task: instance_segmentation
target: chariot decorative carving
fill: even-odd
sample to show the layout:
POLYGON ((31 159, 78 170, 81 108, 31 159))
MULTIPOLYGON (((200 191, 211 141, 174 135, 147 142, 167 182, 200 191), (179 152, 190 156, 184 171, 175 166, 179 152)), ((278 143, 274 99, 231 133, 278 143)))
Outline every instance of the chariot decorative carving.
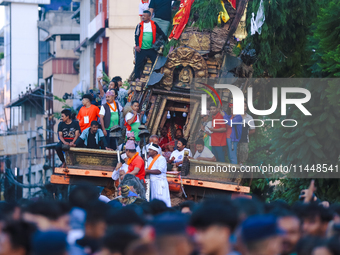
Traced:
POLYGON ((163 69, 164 76, 161 82, 165 89, 170 90, 173 86, 181 88, 190 89, 190 85, 194 78, 204 80, 208 75, 208 70, 206 62, 202 56, 195 50, 191 48, 187 47, 179 47, 174 50, 168 55, 168 59, 163 69))

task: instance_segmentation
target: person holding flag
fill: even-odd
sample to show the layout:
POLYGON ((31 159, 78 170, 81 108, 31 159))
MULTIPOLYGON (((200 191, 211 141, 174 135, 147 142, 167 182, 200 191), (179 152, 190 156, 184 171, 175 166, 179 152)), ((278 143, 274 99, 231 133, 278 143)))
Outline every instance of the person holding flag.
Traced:
POLYGON ((157 199, 162 201, 169 207, 171 207, 170 194, 168 182, 166 177, 167 169, 167 163, 165 158, 158 153, 160 148, 158 145, 151 143, 149 147, 148 146, 148 151, 150 156, 148 159, 148 167, 145 171, 146 174, 150 174, 150 184, 151 190, 150 188, 151 199, 157 199))

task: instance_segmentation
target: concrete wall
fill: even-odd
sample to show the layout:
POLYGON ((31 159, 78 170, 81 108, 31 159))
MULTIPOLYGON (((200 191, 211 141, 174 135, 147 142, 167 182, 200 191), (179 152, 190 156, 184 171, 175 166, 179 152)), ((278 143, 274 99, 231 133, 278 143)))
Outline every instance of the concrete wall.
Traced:
MULTIPOLYGON (((53 95, 55 95, 59 97, 61 97, 66 93, 72 93, 73 88, 79 83, 79 79, 78 75, 60 74, 54 74, 53 77, 53 95)), ((54 107, 54 112, 61 112, 63 104, 59 102, 55 101, 54 100, 53 109, 54 107)), ((66 104, 72 106, 72 100, 66 100, 66 104)))
POLYGON ((109 75, 112 77, 117 75, 121 76, 123 80, 127 79, 133 70, 134 66, 133 62, 134 58, 133 51, 135 45, 134 40, 134 34, 136 26, 140 22, 140 18, 138 13, 139 1, 133 0, 126 0, 122 1, 109 1, 109 28, 106 29, 106 37, 109 37, 109 75))
POLYGON ((76 20, 72 19, 71 18, 74 12, 68 11, 55 11, 51 10, 46 13, 45 20, 43 21, 39 21, 38 23, 39 27, 49 32, 49 34, 79 34, 80 32, 80 27, 76 20))
MULTIPOLYGON (((92 88, 94 83, 94 49, 93 42, 89 42, 89 43, 84 49, 83 48, 79 57, 80 63, 79 71, 80 81, 84 81, 84 83, 87 89, 92 88)), ((95 0, 81 0, 80 7, 80 30, 81 28, 80 37, 80 43, 87 39, 88 33, 88 25, 92 20, 95 16, 95 0)))
MULTIPOLYGON (((46 130, 46 126, 44 116, 39 114, 32 118, 28 121, 23 122, 17 126, 17 131, 20 132, 32 130, 32 132, 27 132, 27 138, 29 149, 31 152, 31 184, 42 184, 43 166, 45 162, 44 155, 44 150, 39 147, 45 144, 43 134, 46 133, 42 130, 38 131, 38 127, 41 127, 46 130)), ((19 154, 11 156, 12 168, 13 169, 16 167, 20 169, 18 175, 23 176, 23 183, 28 185, 28 178, 29 168, 28 168, 30 161, 29 157, 29 153, 24 154, 19 154)), ((28 197, 28 189, 23 189, 23 197, 28 197)), ((34 192, 41 190, 37 188, 31 190, 32 196, 34 192)))
MULTIPOLYGON (((12 3, 10 7, 11 9, 11 100, 18 98, 18 94, 25 90, 29 83, 33 85, 38 83, 38 30, 37 26, 38 16, 38 5, 34 4, 24 4, 12 3)), ((19 109, 13 109, 11 116, 12 126, 17 124, 15 116, 19 115, 19 109)))

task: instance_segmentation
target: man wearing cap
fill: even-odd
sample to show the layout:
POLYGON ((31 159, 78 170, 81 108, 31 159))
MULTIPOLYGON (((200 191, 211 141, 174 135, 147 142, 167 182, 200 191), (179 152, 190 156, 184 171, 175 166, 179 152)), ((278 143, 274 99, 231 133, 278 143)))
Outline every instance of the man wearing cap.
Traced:
POLYGON ((89 128, 92 121, 98 121, 96 120, 100 117, 99 114, 99 108, 96 106, 91 104, 92 99, 92 95, 90 94, 85 94, 84 96, 83 94, 82 101, 83 107, 81 107, 77 116, 78 121, 79 119, 79 125, 82 133, 86 128, 89 128))
POLYGON ((171 164, 174 163, 176 163, 176 167, 177 166, 181 167, 183 162, 184 156, 184 152, 188 152, 188 156, 192 158, 192 154, 190 150, 186 148, 187 143, 186 139, 182 138, 180 138, 177 143, 177 150, 176 150, 171 153, 170 160, 167 162, 171 164))
POLYGON ((108 144, 108 147, 113 149, 116 150, 116 140, 117 138, 110 137, 110 130, 113 126, 118 125, 120 125, 120 116, 123 109, 119 102, 116 102, 117 91, 115 88, 114 90, 110 90, 106 92, 106 103, 102 105, 99 113, 100 117, 100 121, 102 129, 103 132, 108 144))
POLYGON ((241 237, 245 247, 246 255, 276 255, 282 253, 282 237, 284 233, 278 226, 276 217, 272 215, 259 215, 255 216, 251 216, 242 223, 241 228, 241 237))
MULTIPOLYGON (((159 139, 157 135, 151 135, 149 139, 149 145, 148 143, 145 147, 146 147, 146 151, 145 153, 145 148, 143 147, 142 153, 144 156, 147 151, 148 152, 149 147, 151 144, 158 145, 159 145, 159 139)), ((162 155, 162 151, 161 147, 159 147, 158 154, 162 155)))
POLYGON ((119 163, 117 164, 115 169, 112 173, 112 179, 116 181, 117 180, 119 179, 119 182, 121 182, 128 170, 128 165, 126 164, 127 160, 128 157, 127 157, 126 153, 125 153, 121 155, 121 158, 124 163, 119 163))
POLYGON ((120 151, 125 151, 125 149, 126 143, 129 140, 131 140, 135 142, 136 151, 140 154, 138 155, 141 155, 141 150, 139 146, 135 141, 135 137, 133 132, 131 133, 129 133, 126 135, 127 139, 126 137, 126 142, 125 141, 124 143, 119 145, 118 147, 120 151))
POLYGON ((127 173, 134 175, 138 178, 144 183, 145 183, 145 170, 144 161, 136 150, 135 144, 133 141, 129 140, 128 140, 125 147, 127 158, 128 156, 127 166, 128 164, 128 171, 127 173))
POLYGON ((148 148, 148 152, 150 157, 148 159, 148 169, 144 170, 146 174, 150 174, 150 187, 151 199, 157 199, 162 201, 169 207, 171 207, 170 195, 168 182, 166 176, 167 168, 167 164, 166 159, 158 153, 160 148, 158 145, 151 143, 148 148))
POLYGON ((156 40, 156 35, 158 34, 162 36, 165 41, 167 40, 167 37, 161 29, 155 22, 151 20, 151 15, 150 11, 144 11, 142 17, 142 22, 137 25, 135 33, 135 45, 136 54, 135 73, 135 77, 138 82, 144 65, 145 58, 149 57, 153 65, 157 57, 157 53, 152 47, 156 40))

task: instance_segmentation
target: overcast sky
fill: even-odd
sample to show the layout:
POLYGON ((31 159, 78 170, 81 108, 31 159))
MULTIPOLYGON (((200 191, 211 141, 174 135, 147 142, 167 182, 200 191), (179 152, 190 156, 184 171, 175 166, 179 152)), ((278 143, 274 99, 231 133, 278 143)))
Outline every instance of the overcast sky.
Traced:
POLYGON ((5 18, 5 13, 4 6, 0 6, 0 29, 4 26, 5 18))

